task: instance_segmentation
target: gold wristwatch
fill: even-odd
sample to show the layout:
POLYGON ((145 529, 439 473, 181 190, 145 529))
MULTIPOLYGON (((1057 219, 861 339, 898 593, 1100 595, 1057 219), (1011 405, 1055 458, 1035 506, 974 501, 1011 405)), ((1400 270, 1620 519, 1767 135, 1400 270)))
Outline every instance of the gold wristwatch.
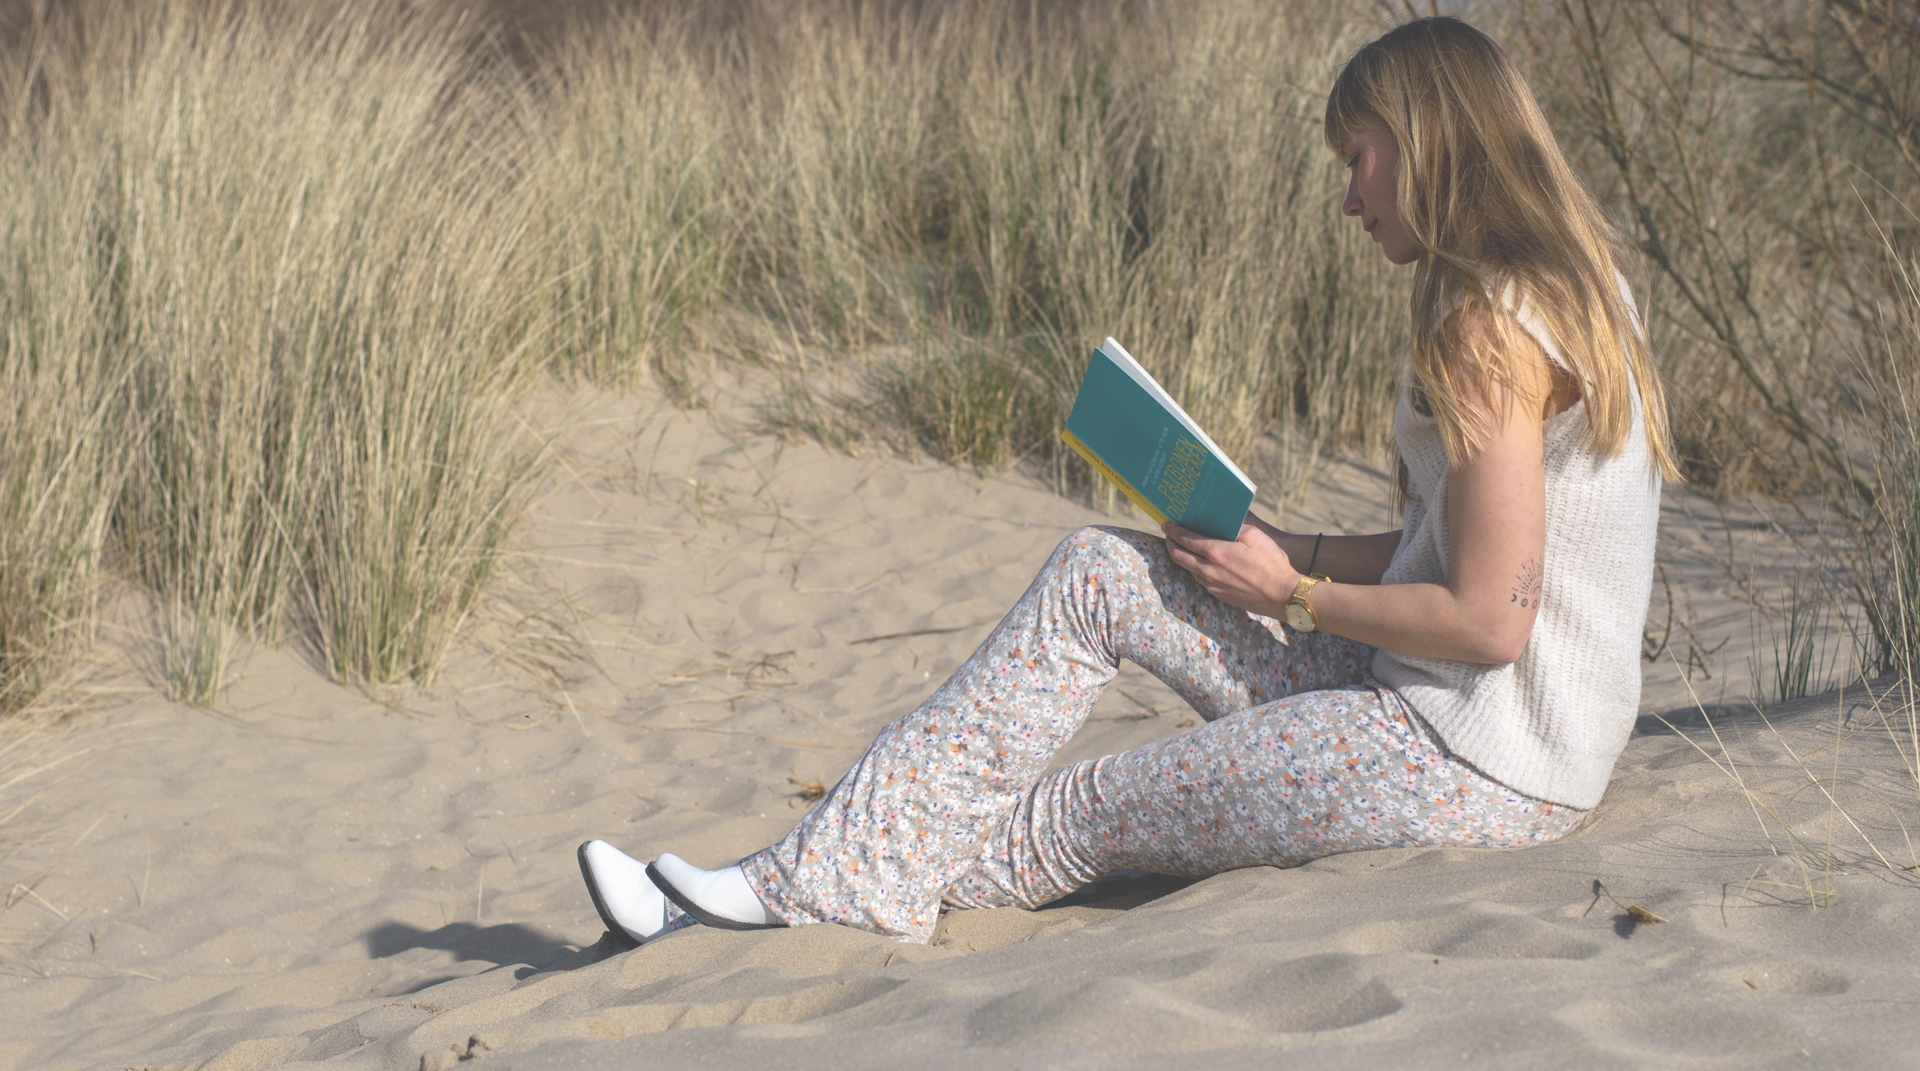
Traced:
POLYGON ((1316 584, 1330 580, 1326 575, 1308 575, 1301 578, 1287 604, 1285 610, 1286 623, 1299 632, 1308 633, 1315 631, 1318 626, 1317 617, 1308 600, 1309 593, 1316 584))

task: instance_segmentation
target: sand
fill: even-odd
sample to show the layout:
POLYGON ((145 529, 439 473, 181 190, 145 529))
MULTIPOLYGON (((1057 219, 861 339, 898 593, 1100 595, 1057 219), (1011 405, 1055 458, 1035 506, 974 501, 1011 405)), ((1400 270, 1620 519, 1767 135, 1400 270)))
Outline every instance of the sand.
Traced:
MULTIPOLYGON (((572 856, 588 837, 717 866, 776 839, 800 815, 806 785, 833 782, 873 730, 913 705, 975 646, 1062 534, 1109 518, 1027 480, 787 444, 755 432, 739 407, 685 413, 651 397, 547 397, 529 419, 553 432, 561 476, 535 510, 497 597, 438 686, 370 694, 329 683, 298 650, 247 650, 214 710, 169 703, 154 683, 152 625, 138 596, 125 597, 97 660, 78 679, 103 692, 95 710, 0 752, 0 1067, 241 1070, 312 1065, 397 1071, 577 1067, 1159 1067, 1205 1059, 1224 1066, 1909 1067, 1920 1035, 1919 894, 1906 830, 1920 830, 1911 745, 1880 725, 1904 699, 1856 688, 1755 712, 1745 704, 1751 636, 1738 584, 1708 552, 1727 532, 1698 501, 1672 495, 1661 553, 1695 627, 1693 681, 1672 657, 1648 663, 1646 714, 1590 824, 1566 841, 1525 851, 1383 851, 1186 882, 1124 875, 1043 911, 951 912, 925 948, 832 926, 747 934, 692 929, 624 954, 605 941, 572 856), (1690 683, 1713 709, 1712 726, 1686 699, 1690 683)), ((1130 666, 1062 760, 1119 750, 1193 724, 1193 714, 1159 684, 1130 666)), ((1306 530, 1361 530, 1383 521, 1380 472, 1332 464, 1293 522, 1306 530)))

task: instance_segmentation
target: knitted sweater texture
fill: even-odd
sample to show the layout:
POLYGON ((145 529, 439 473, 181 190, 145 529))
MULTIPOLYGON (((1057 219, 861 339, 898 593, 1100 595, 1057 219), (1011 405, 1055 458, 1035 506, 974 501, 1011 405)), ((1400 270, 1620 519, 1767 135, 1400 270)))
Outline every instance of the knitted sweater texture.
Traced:
MULTIPOLYGON (((1598 804, 1636 718, 1640 689, 1640 652, 1652 578, 1661 485, 1646 444, 1637 392, 1633 390, 1633 425, 1619 456, 1604 458, 1584 441, 1584 401, 1543 422, 1546 540, 1537 617, 1527 644, 1516 663, 1494 666, 1378 651, 1373 666, 1374 676, 1400 693, 1455 754, 1516 791, 1555 803, 1588 809, 1598 804)), ((1446 583, 1450 570, 1446 457, 1435 419, 1416 410, 1404 387, 1395 414, 1395 438, 1409 475, 1403 536, 1381 583, 1446 583)), ((1543 321, 1522 300, 1516 318, 1557 365, 1567 365, 1543 321)))

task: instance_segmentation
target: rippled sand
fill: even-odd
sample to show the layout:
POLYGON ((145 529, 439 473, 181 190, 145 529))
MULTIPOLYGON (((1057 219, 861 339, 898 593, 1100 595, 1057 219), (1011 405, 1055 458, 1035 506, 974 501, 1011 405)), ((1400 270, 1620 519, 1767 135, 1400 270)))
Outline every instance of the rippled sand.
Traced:
MULTIPOLYGON (((554 429, 565 476, 536 510, 511 582, 450 677, 430 692, 369 696, 330 684, 294 651, 253 651, 215 711, 173 705, 152 691, 150 627, 135 600, 95 675, 123 697, 67 729, 21 743, 53 766, 0 789, 0 811, 33 836, 0 861, 0 1067, 243 1070, 304 1064, 437 1071, 463 1058, 502 1068, 680 1066, 1159 1067, 1198 1051, 1219 1066, 1896 1066, 1920 1039, 1920 977, 1911 954, 1920 905, 1905 829, 1920 828, 1908 757, 1863 690, 1737 714, 1750 675, 1737 644, 1704 659, 1692 683, 1727 712, 1644 719, 1589 827, 1562 843, 1519 852, 1383 851, 1185 882, 1125 876, 1046 910, 949 913, 931 947, 910 947, 835 926, 743 934, 688 930, 631 953, 611 953, 578 877, 573 848, 590 836, 715 866, 772 841, 798 817, 806 785, 834 781, 872 730, 910 707, 973 648, 1066 530, 1108 519, 1025 480, 779 444, 719 415, 585 395, 552 400, 532 419, 554 429)), ((1158 683, 1130 668, 1063 759, 1105 753, 1178 731, 1193 715, 1158 683)), ((1704 646, 1751 631, 1686 514, 1676 498, 1662 547, 1704 646)), ((1385 522, 1377 472, 1340 464, 1329 469, 1298 525, 1357 530, 1385 522)), ((1686 707, 1684 675, 1668 660, 1648 666, 1648 710, 1686 707)))

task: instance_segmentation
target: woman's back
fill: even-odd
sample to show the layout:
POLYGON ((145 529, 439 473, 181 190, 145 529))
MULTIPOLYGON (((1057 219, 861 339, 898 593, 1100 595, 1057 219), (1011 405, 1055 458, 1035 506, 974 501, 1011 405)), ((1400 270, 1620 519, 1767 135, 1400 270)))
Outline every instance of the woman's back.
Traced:
MULTIPOLYGON (((1534 600, 1539 612, 1522 657, 1509 665, 1491 666, 1380 651, 1374 662, 1374 675, 1400 692, 1460 757, 1519 791, 1586 809, 1596 805, 1637 713, 1641 635, 1650 592, 1661 482, 1647 446, 1636 392, 1631 391, 1634 421, 1619 453, 1606 458, 1586 435, 1583 403, 1546 418, 1543 429, 1546 505, 1546 546, 1539 575, 1514 577, 1513 600, 1534 600)), ((1447 458, 1435 417, 1414 407, 1411 390, 1404 390, 1395 415, 1395 434, 1408 472, 1404 536, 1381 583, 1445 583, 1452 558, 1447 512, 1447 458)), ((1557 365, 1562 363, 1558 345, 1524 301, 1517 322, 1557 365)))

